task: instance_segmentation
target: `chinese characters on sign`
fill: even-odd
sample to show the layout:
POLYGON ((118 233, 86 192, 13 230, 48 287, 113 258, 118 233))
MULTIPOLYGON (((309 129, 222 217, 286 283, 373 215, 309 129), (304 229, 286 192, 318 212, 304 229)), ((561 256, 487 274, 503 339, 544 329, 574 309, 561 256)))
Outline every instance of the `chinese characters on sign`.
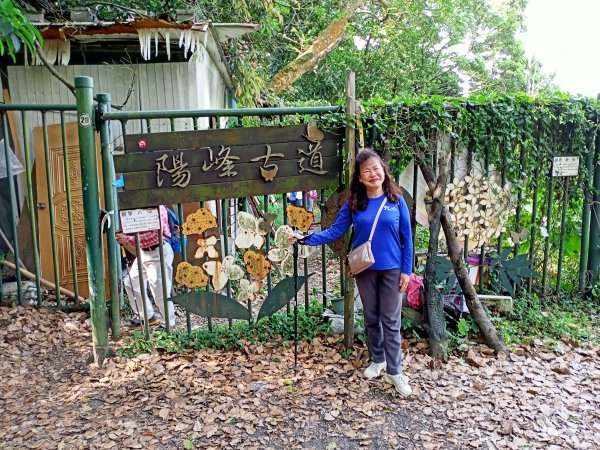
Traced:
POLYGON ((307 152, 303 149, 297 149, 298 153, 304 156, 301 157, 299 161, 299 173, 308 172, 313 173, 319 175, 324 175, 328 173, 328 171, 323 169, 323 158, 321 152, 321 142, 319 141, 314 144, 310 144, 307 152), (308 167, 304 167, 303 164, 307 158, 303 157, 305 156, 308 157, 308 167))
POLYGON ((291 192, 309 189, 326 189, 333 185, 343 167, 344 161, 340 151, 344 133, 342 128, 332 128, 326 131, 321 130, 315 121, 296 125, 243 128, 232 128, 144 134, 129 134, 123 137, 125 153, 114 155, 115 172, 122 174, 118 196, 121 209, 130 209, 159 204, 179 203, 291 192))
MULTIPOLYGON (((152 187, 183 188, 191 186, 259 178, 268 183, 273 182, 278 177, 289 178, 302 176, 330 178, 330 172, 339 161, 337 142, 316 127, 306 126, 289 126, 289 134, 283 133, 281 128, 260 129, 260 138, 249 137, 249 142, 245 143, 243 131, 222 130, 207 132, 182 133, 178 143, 184 150, 164 150, 157 156, 153 156, 156 183, 152 187), (223 140, 217 137, 223 133, 223 140), (198 142, 204 143, 199 147, 198 142)), ((157 147, 169 148, 170 142, 158 136, 155 141, 151 141, 145 136, 129 136, 130 144, 136 146, 137 150, 150 156, 157 147)))
POLYGON ((579 160, 579 156, 562 156, 560 157, 553 157, 552 174, 553 177, 571 176, 578 176, 579 160))
POLYGON ((191 177, 190 170, 184 170, 188 164, 183 162, 183 155, 172 155, 172 168, 169 169, 166 164, 169 155, 165 154, 156 159, 157 183, 158 187, 162 187, 164 181, 161 175, 161 172, 168 172, 171 176, 171 186, 184 187, 188 185, 191 177))
MULTIPOLYGON (((156 179, 158 187, 186 187, 190 182, 192 176, 187 163, 183 160, 184 154, 174 155, 164 154, 156 159, 156 179), (163 173, 169 174, 171 178, 171 183, 165 185, 165 179, 163 173)), ((208 148, 208 159, 203 162, 201 169, 205 173, 211 170, 219 172, 219 178, 226 177, 235 177, 238 173, 235 169, 234 162, 239 161, 240 157, 231 155, 230 147, 221 146, 217 154, 212 148, 208 148)), ((323 169, 323 157, 321 151, 321 142, 309 144, 308 150, 299 148, 296 150, 301 156, 297 161, 299 174, 306 172, 318 175, 324 175, 329 172, 323 169)), ((267 182, 273 181, 277 174, 279 167, 271 158, 285 158, 284 153, 273 153, 270 145, 266 145, 266 151, 265 155, 250 159, 250 163, 262 161, 260 168, 260 175, 267 182)))
POLYGON ((230 156, 231 149, 228 147, 221 146, 221 149, 215 159, 212 148, 208 148, 209 152, 209 164, 205 161, 202 167, 202 171, 206 172, 209 170, 213 169, 220 172, 218 177, 234 177, 238 173, 232 169, 234 169, 233 161, 239 160, 240 158, 236 156, 230 156))
POLYGON ((284 157, 283 153, 272 153, 270 145, 266 145, 267 152, 266 155, 251 159, 250 161, 253 162, 259 161, 264 158, 264 163, 260 168, 261 176, 268 182, 273 180, 277 173, 278 167, 276 163, 267 164, 270 157, 277 157, 282 158, 284 157))

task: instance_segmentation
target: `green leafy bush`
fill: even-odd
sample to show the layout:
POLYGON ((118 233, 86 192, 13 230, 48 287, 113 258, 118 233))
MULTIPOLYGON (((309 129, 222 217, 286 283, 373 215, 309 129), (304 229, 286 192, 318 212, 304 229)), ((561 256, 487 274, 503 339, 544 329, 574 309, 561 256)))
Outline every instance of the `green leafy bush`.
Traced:
MULTIPOLYGON (((154 350, 169 353, 184 353, 205 348, 212 348, 221 350, 234 349, 242 349, 249 344, 268 342, 284 343, 294 340, 294 313, 280 312, 251 324, 244 321, 236 322, 231 329, 224 326, 215 326, 212 331, 205 329, 196 329, 189 335, 186 330, 176 329, 169 334, 164 331, 156 331, 149 341, 142 332, 136 331, 124 339, 124 345, 117 349, 117 355, 129 357, 142 353, 149 353, 154 350)), ((308 311, 299 306, 298 317, 298 340, 311 342, 316 336, 330 331, 330 323, 322 318, 322 304, 315 300, 310 306, 308 311)))

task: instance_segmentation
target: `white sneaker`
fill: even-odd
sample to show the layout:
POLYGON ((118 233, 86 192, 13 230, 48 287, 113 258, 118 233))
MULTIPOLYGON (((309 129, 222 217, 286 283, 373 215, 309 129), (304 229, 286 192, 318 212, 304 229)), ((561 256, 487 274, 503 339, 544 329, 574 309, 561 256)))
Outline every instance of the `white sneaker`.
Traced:
POLYGON ((371 363, 371 365, 365 369, 364 374, 365 378, 370 379, 372 379, 380 376, 381 372, 386 369, 386 363, 385 361, 381 363, 371 363))
POLYGON ((384 376, 384 380, 394 386, 397 392, 406 397, 410 396, 412 394, 412 390, 408 383, 408 378, 404 374, 400 374, 392 375, 386 373, 384 376))

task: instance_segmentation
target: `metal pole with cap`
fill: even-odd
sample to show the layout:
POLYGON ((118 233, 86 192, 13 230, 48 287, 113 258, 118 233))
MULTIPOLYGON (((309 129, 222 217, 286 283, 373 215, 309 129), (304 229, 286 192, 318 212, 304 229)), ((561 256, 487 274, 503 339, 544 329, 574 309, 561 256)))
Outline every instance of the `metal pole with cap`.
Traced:
POLYGON ((100 208, 99 183, 97 156, 95 141, 93 91, 93 78, 84 76, 75 77, 76 98, 80 155, 86 246, 89 292, 93 346, 93 360, 101 366, 103 359, 111 353, 108 344, 108 335, 106 319, 105 282, 100 224, 100 208))

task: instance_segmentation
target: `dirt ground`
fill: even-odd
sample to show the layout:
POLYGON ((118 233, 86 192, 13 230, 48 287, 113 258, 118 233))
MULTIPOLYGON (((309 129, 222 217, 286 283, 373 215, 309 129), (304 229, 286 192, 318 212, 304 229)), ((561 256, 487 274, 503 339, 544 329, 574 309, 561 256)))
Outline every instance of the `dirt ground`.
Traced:
POLYGON ((102 368, 85 363, 92 346, 89 319, 85 313, 64 314, 46 310, 1 307, 0 320, 0 448, 13 449, 164 449, 201 448, 430 449, 587 449, 600 448, 600 348, 576 348, 560 342, 552 348, 541 346, 518 347, 509 357, 495 357, 484 347, 474 347, 464 359, 452 357, 447 364, 434 364, 426 354, 426 343, 404 343, 404 365, 414 391, 410 398, 401 397, 381 380, 365 381, 361 372, 368 359, 364 348, 358 346, 349 360, 341 358, 340 336, 321 336, 310 344, 301 343, 297 371, 293 367, 293 348, 270 345, 250 346, 243 351, 201 351, 182 356, 152 354, 124 360, 111 359, 102 368))

